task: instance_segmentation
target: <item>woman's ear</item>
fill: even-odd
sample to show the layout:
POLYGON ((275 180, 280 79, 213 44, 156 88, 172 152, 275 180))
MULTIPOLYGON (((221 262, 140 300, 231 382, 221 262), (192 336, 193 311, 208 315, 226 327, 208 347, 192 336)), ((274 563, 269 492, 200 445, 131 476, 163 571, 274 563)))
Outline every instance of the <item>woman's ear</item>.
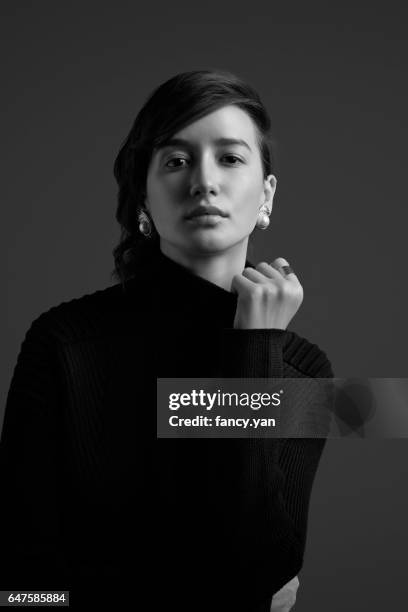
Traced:
POLYGON ((275 194, 277 183, 276 177, 271 173, 264 181, 264 200, 263 205, 267 206, 268 210, 271 212, 272 210, 274 194, 275 194))
POLYGON ((143 195, 143 205, 146 210, 150 212, 149 209, 149 204, 146 192, 144 192, 143 195))

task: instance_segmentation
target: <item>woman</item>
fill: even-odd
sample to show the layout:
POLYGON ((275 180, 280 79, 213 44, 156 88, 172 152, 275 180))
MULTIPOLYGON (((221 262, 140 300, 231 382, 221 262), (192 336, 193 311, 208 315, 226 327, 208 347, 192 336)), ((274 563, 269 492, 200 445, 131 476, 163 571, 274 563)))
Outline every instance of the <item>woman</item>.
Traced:
POLYGON ((258 93, 231 72, 200 70, 178 74, 156 89, 141 109, 116 159, 114 170, 119 187, 117 217, 123 232, 115 253, 116 285, 53 307, 36 319, 26 334, 10 386, 0 447, 3 489, 9 492, 3 503, 3 525, 8 525, 0 588, 71 589, 71 605, 107 600, 138 604, 147 597, 146 611, 164 606, 170 610, 288 611, 294 603, 305 548, 308 505, 313 482, 325 439, 156 439, 156 378, 259 377, 333 377, 327 357, 317 346, 286 329, 304 299, 300 282, 284 258, 252 265, 246 258, 249 237, 256 228, 268 228, 276 186, 270 142, 270 121, 258 93))

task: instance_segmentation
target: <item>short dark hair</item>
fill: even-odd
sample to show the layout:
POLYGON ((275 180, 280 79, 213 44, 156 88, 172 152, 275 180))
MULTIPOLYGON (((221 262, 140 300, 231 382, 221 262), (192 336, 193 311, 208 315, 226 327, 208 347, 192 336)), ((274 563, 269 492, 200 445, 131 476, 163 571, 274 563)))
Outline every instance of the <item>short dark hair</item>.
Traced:
POLYGON ((161 146, 176 133, 193 122, 227 105, 235 105, 246 111, 255 124, 259 148, 263 167, 264 177, 275 172, 275 150, 276 143, 271 134, 271 123, 269 115, 258 94, 250 85, 231 72, 222 70, 194 70, 178 74, 166 81, 152 92, 139 112, 126 139, 122 144, 114 164, 114 175, 119 187, 116 218, 121 227, 120 241, 113 251, 115 266, 112 276, 122 282, 133 276, 133 271, 139 249, 147 239, 152 243, 159 241, 159 235, 153 226, 152 236, 147 238, 140 234, 138 217, 140 210, 144 208, 147 172, 154 149, 161 146))

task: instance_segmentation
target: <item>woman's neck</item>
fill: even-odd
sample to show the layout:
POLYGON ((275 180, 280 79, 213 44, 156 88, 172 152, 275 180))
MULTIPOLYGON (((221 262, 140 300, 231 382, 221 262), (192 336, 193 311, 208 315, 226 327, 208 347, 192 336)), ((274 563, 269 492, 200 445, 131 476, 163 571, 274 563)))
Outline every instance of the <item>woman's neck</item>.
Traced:
POLYGON ((241 274, 245 267, 248 239, 224 251, 209 253, 193 253, 184 251, 168 242, 160 240, 160 250, 166 256, 187 268, 195 274, 211 282, 228 291, 231 291, 231 285, 233 277, 237 274, 241 274))

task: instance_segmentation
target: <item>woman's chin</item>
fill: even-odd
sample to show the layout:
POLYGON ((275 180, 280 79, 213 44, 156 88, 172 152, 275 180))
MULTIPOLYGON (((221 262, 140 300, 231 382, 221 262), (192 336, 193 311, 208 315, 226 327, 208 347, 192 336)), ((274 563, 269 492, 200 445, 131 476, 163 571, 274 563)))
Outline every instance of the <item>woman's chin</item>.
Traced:
POLYGON ((225 236, 222 236, 208 233, 200 232, 196 232, 193 237, 191 235, 186 243, 188 243, 188 248, 194 251, 204 253, 213 253, 223 251, 229 247, 231 241, 227 240, 225 236))
POLYGON ((225 252, 232 247, 236 247, 238 243, 245 240, 246 236, 241 234, 239 235, 232 235, 232 232, 221 231, 214 229, 209 231, 207 228, 204 230, 196 230, 192 232, 185 232, 174 234, 168 242, 181 251, 197 255, 210 255, 225 252))

